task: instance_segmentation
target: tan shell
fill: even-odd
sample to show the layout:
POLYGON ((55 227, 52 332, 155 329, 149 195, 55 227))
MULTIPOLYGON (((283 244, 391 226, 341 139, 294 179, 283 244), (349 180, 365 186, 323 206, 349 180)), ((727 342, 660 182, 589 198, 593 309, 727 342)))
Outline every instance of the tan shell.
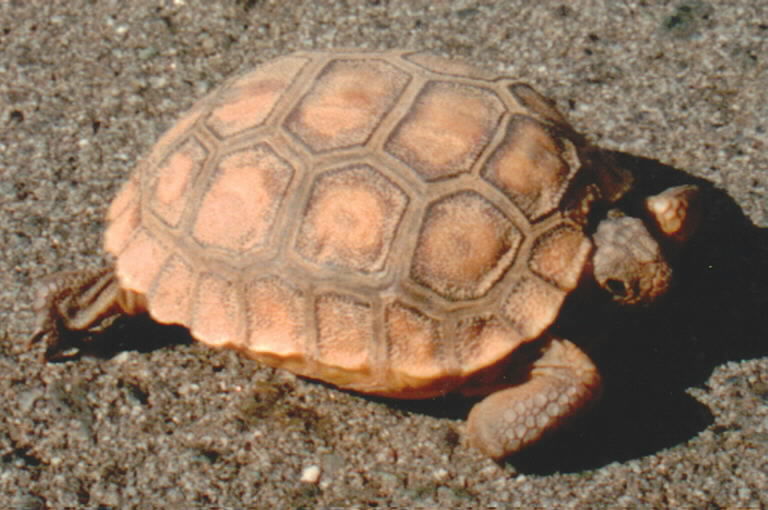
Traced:
POLYGON ((576 285, 592 246, 582 230, 589 204, 585 188, 592 178, 573 179, 580 169, 578 144, 560 113, 527 85, 433 55, 390 52, 302 52, 274 60, 230 81, 201 100, 165 134, 122 189, 109 210, 105 247, 115 258, 120 286, 145 296, 150 314, 159 322, 185 325, 195 338, 209 345, 235 348, 266 363, 358 391, 409 398, 427 397, 469 385, 482 392, 491 383, 486 376, 522 343, 537 338, 555 319, 565 297, 576 285))

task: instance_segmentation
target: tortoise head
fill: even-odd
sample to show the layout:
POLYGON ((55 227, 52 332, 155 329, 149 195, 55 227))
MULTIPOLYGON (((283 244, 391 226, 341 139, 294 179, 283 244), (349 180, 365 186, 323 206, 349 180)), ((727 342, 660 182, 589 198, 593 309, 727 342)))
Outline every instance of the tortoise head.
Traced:
POLYGON ((648 225, 638 218, 626 216, 613 211, 599 224, 594 237, 596 248, 593 260, 594 276, 599 286, 609 292, 615 301, 624 304, 647 304, 666 293, 671 283, 672 271, 667 255, 674 252, 691 237, 698 221, 698 187, 690 185, 671 187, 660 194, 646 198, 645 207, 650 221, 648 225))

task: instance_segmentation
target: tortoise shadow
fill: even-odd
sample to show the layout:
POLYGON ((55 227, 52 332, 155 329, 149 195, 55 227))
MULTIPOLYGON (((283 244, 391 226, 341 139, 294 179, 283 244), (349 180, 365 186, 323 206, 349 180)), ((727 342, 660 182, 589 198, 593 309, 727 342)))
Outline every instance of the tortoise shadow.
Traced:
MULTIPOLYGON (((578 472, 650 455, 690 440, 714 422, 710 410, 685 391, 692 387, 703 387, 715 368, 725 362, 768 356, 768 343, 764 341, 768 320, 768 229, 754 226, 733 199, 710 183, 653 160, 622 153, 608 153, 622 166, 633 171, 638 181, 632 193, 647 196, 679 184, 697 184, 704 192, 704 210, 697 235, 689 243, 676 266, 676 286, 663 301, 650 309, 622 309, 575 294, 564 310, 565 316, 558 323, 558 333, 587 348, 603 375, 605 389, 601 400, 593 409, 567 427, 508 460, 517 470, 532 474, 546 475, 561 472, 578 472)), ((464 418, 472 405, 448 399, 437 399, 426 402, 392 403, 397 408, 441 417, 464 418)))
POLYGON ((47 362, 60 363, 75 361, 84 356, 88 356, 104 360, 111 359, 125 351, 135 351, 146 354, 169 346, 193 344, 194 340, 187 329, 181 326, 161 324, 154 321, 146 314, 135 316, 120 316, 98 333, 70 331, 60 328, 58 336, 53 343, 49 343, 43 356, 47 362))

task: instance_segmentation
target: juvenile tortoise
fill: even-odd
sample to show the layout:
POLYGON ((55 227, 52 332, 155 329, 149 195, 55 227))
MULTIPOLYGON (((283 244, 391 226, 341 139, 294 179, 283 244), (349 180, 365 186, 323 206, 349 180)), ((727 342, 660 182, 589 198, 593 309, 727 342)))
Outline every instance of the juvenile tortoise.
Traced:
POLYGON ((564 423, 598 396, 601 382, 597 369, 582 349, 551 331, 565 298, 582 283, 593 282, 624 304, 650 303, 668 289, 672 273, 663 246, 683 243, 690 232, 695 187, 676 187, 644 200, 645 217, 630 217, 613 207, 632 186, 632 178, 578 137, 555 107, 526 84, 441 57, 404 51, 306 51, 275 59, 225 83, 194 105, 160 140, 135 170, 109 208, 104 247, 116 260, 108 269, 54 274, 40 284, 36 305, 40 324, 34 337, 55 344, 66 331, 96 331, 116 315, 147 313, 159 323, 185 325, 196 339, 211 346, 234 348, 261 362, 358 392, 407 399, 423 399, 452 392, 487 396, 470 411, 467 430, 470 443, 495 459, 513 454, 564 423))

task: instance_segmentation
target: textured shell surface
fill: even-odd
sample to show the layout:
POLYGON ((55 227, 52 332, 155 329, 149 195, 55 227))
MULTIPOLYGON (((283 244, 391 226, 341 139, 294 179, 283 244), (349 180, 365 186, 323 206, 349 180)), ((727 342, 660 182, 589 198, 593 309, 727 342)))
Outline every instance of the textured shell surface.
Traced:
POLYGON ((471 384, 473 375, 491 370, 523 343, 536 338, 552 324, 566 295, 575 288, 592 246, 583 229, 588 207, 564 198, 579 195, 580 148, 559 112, 527 85, 453 60, 407 51, 363 52, 299 52, 271 61, 232 79, 195 104, 160 140, 136 169, 110 206, 104 247, 116 258, 116 271, 121 287, 146 297, 149 314, 159 322, 185 325, 196 339, 213 346, 232 347, 268 364, 358 391, 409 398, 429 397, 471 384))

